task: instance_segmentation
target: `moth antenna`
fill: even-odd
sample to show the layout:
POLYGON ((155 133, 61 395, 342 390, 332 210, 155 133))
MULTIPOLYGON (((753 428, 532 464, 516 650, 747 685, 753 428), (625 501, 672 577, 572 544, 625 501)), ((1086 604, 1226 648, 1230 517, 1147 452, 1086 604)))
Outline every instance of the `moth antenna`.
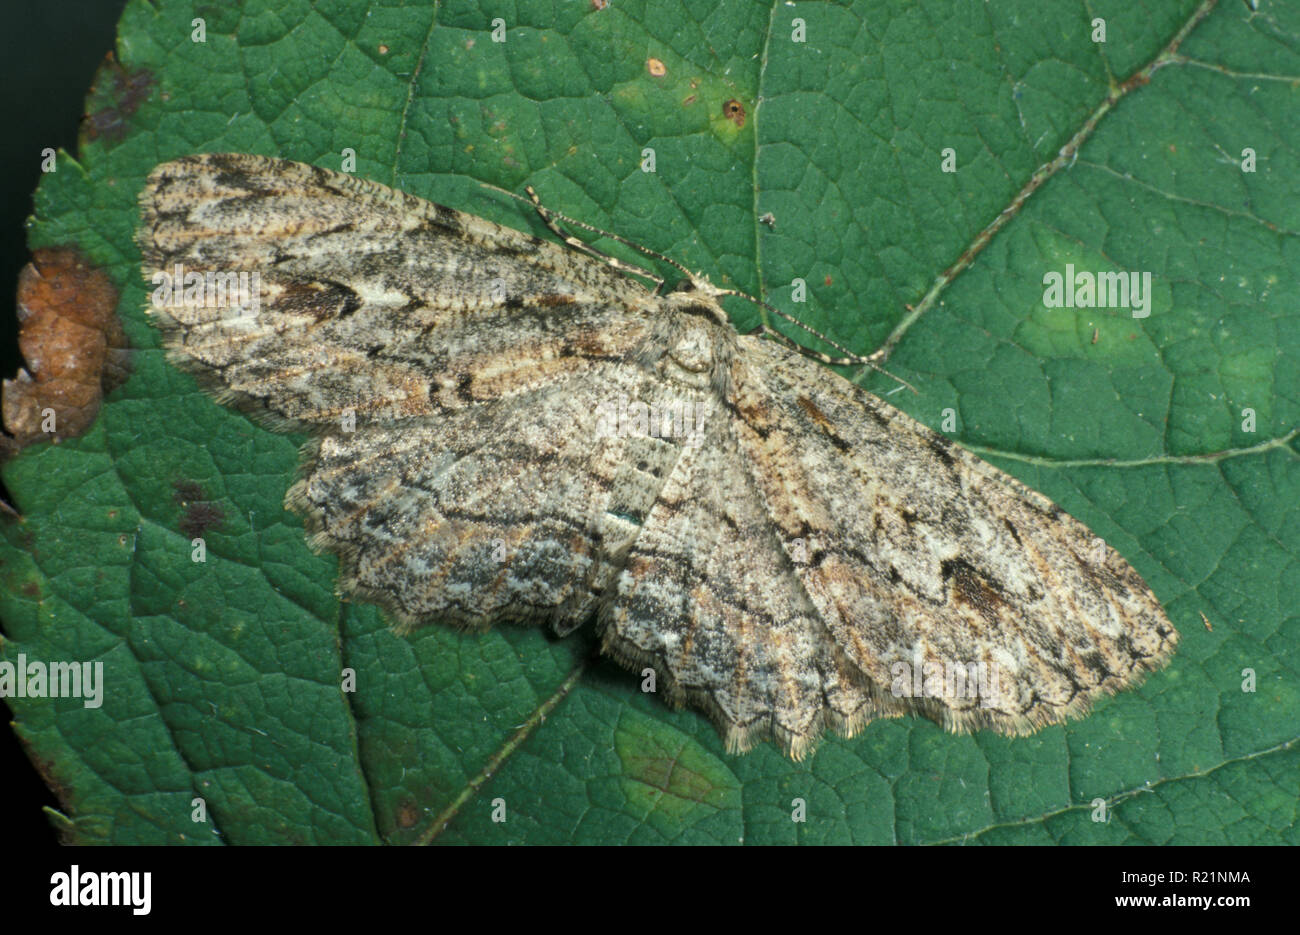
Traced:
POLYGON ((681 272, 698 286, 704 279, 674 259, 614 233, 568 216, 542 205, 534 189, 530 186, 525 186, 534 207, 548 224, 551 225, 550 218, 555 218, 610 239, 636 250, 657 260, 667 263, 681 272))
POLYGON ((544 206, 532 186, 525 186, 528 198, 487 183, 479 183, 485 187, 506 195, 516 200, 531 204, 551 230, 572 247, 600 258, 616 269, 633 273, 657 283, 655 291, 665 283, 663 279, 645 270, 603 253, 561 229, 555 221, 561 221, 613 240, 673 267, 685 275, 697 289, 714 297, 733 296, 747 300, 788 321, 844 354, 843 358, 834 358, 793 341, 779 331, 762 326, 763 333, 779 339, 788 346, 811 358, 832 366, 866 366, 886 376, 919 395, 914 386, 879 366, 871 357, 857 355, 821 332, 767 303, 740 290, 719 288, 702 275, 694 272, 677 260, 614 233, 576 219, 544 206))
POLYGON ((645 278, 656 284, 655 293, 665 284, 663 278, 648 270, 606 254, 562 229, 556 221, 560 221, 585 229, 623 244, 685 271, 684 267, 671 259, 613 233, 567 216, 544 206, 532 186, 525 186, 528 198, 487 183, 479 183, 484 187, 508 196, 533 207, 550 230, 571 247, 600 259, 615 269, 645 278))

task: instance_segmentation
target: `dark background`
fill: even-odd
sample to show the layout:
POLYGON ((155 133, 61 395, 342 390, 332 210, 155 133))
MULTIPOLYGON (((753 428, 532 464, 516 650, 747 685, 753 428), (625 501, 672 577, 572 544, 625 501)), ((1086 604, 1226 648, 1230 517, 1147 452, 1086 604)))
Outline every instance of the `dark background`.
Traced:
MULTIPOLYGON (((78 127, 83 113, 83 104, 95 72, 114 45, 116 23, 127 0, 27 0, 7 6, 0 38, 0 175, 3 247, 0 251, 0 377, 11 378, 21 364, 16 343, 15 290, 19 271, 29 260, 24 222, 32 210, 32 193, 39 181, 41 152, 47 146, 77 156, 78 127)), ((59 805, 34 769, 9 724, 13 715, 0 703, 4 724, 0 729, 0 791, 3 795, 3 836, 12 854, 24 853, 23 845, 55 843, 56 836, 41 807, 59 805)))

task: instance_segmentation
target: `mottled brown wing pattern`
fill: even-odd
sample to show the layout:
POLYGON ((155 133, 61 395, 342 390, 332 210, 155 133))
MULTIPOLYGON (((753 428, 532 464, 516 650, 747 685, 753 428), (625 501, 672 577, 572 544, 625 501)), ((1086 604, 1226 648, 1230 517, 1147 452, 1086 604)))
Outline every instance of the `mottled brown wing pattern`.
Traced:
POLYGON ((406 420, 401 428, 365 426, 352 433, 332 433, 319 439, 309 473, 290 490, 286 502, 307 519, 314 548, 337 552, 342 558, 341 592, 381 603, 405 626, 438 621, 482 628, 500 620, 548 622, 564 633, 591 617, 595 599, 587 584, 598 562, 592 512, 608 485, 604 447, 612 442, 575 437, 566 421, 582 417, 572 395, 553 385, 507 403, 468 407, 456 413, 406 420))
POLYGON ((300 423, 336 423, 350 409, 358 422, 381 422, 453 410, 466 403, 522 393, 580 370, 589 362, 621 358, 640 341, 654 308, 645 289, 589 258, 537 238, 360 179, 306 165, 244 154, 204 154, 159 165, 151 174, 141 197, 143 222, 139 238, 146 279, 158 273, 257 273, 257 307, 223 305, 169 300, 155 306, 155 319, 173 335, 168 345, 174 359, 201 376, 226 401, 232 400, 300 423))
POLYGON ((800 355, 771 342, 740 337, 743 351, 735 356, 735 432, 747 465, 799 579, 835 643, 871 681, 906 699, 908 707, 952 729, 989 728, 1020 735, 1085 711, 1096 696, 1121 689, 1168 660, 1178 636, 1149 588, 1121 556, 1049 500, 877 398, 800 355), (939 675, 943 689, 934 692, 925 684, 927 673, 939 675), (964 685, 952 677, 963 670, 970 676, 964 685))
POLYGON ((742 752, 769 735, 789 754, 800 758, 826 726, 850 735, 874 717, 904 714, 908 708, 862 672, 833 639, 794 572, 728 421, 724 416, 713 423, 705 445, 683 451, 647 518, 600 619, 603 650, 633 668, 649 666, 659 675, 660 689, 672 703, 688 703, 709 713, 719 727, 729 750, 742 752))

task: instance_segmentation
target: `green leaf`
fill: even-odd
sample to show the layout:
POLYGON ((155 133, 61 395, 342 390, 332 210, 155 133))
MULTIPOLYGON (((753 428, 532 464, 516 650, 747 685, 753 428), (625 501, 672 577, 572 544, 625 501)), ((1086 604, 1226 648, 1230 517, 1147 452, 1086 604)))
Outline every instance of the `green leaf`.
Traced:
MULTIPOLYGON (((30 245, 75 244, 116 279, 135 369, 82 439, 30 448, 3 470, 23 520, 0 525, 2 659, 103 661, 106 700, 9 698, 17 730, 64 807, 54 819, 69 840, 91 842, 673 842, 1298 843, 1300 591, 1300 367, 1296 105, 1300 11, 1284 2, 1127 4, 817 3, 521 3, 369 4, 330 0, 225 5, 131 2, 119 27, 118 58, 128 77, 87 103, 97 134, 42 180, 30 245), (272 434, 212 401, 162 359, 133 245, 137 193, 153 164, 193 151, 250 151, 339 167, 344 148, 356 151, 357 174, 540 234, 528 210, 477 186, 535 187, 550 206, 668 254, 714 279, 764 296, 859 353, 894 341, 890 369, 920 389, 888 398, 936 428, 952 408, 956 438, 1054 499, 1121 551, 1161 597, 1183 638, 1172 665, 1078 721, 1024 738, 947 735, 927 721, 877 721, 855 739, 827 738, 811 759, 792 764, 769 745, 731 757, 702 716, 669 710, 632 675, 594 657, 590 627, 563 642, 520 626, 469 635, 438 627, 394 636, 374 608, 334 597, 335 559, 309 553, 298 520, 281 507, 303 439, 272 434), (1127 309, 1045 308, 1044 272, 1150 271, 1151 315, 1134 319, 1127 309), (195 564, 183 526, 206 525, 207 563, 195 564), (792 279, 807 281, 808 302, 791 303, 792 279), (1092 17, 1105 18, 1106 42, 1094 42, 1092 17)), ((898 385, 870 371, 856 377, 881 394, 898 385)), ((740 328, 758 321, 752 305, 730 307, 740 328)))

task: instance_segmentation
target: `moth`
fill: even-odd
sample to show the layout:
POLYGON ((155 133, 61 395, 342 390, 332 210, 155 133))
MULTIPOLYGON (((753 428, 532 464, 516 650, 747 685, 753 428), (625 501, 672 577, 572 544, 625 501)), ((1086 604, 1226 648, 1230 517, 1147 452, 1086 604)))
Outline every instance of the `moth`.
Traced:
POLYGON ((364 180, 296 162, 243 154, 204 154, 164 163, 153 169, 141 194, 143 271, 157 288, 152 310, 171 354, 222 402, 237 404, 278 428, 310 431, 302 477, 287 491, 286 506, 303 516, 312 547, 339 556, 340 594, 380 604, 401 629, 437 622, 482 629, 505 620, 547 626, 560 637, 592 623, 605 653, 637 672, 650 668, 663 697, 707 713, 733 752, 769 737, 792 758, 805 755, 826 727, 851 736, 875 718, 920 714, 955 732, 984 728, 1016 736, 1085 712, 1095 697, 1125 688, 1168 660, 1179 637, 1152 592, 1122 557, 1052 502, 824 366, 772 331, 738 334, 719 301, 728 292, 693 273, 674 291, 653 290, 572 237, 573 249, 364 180))

